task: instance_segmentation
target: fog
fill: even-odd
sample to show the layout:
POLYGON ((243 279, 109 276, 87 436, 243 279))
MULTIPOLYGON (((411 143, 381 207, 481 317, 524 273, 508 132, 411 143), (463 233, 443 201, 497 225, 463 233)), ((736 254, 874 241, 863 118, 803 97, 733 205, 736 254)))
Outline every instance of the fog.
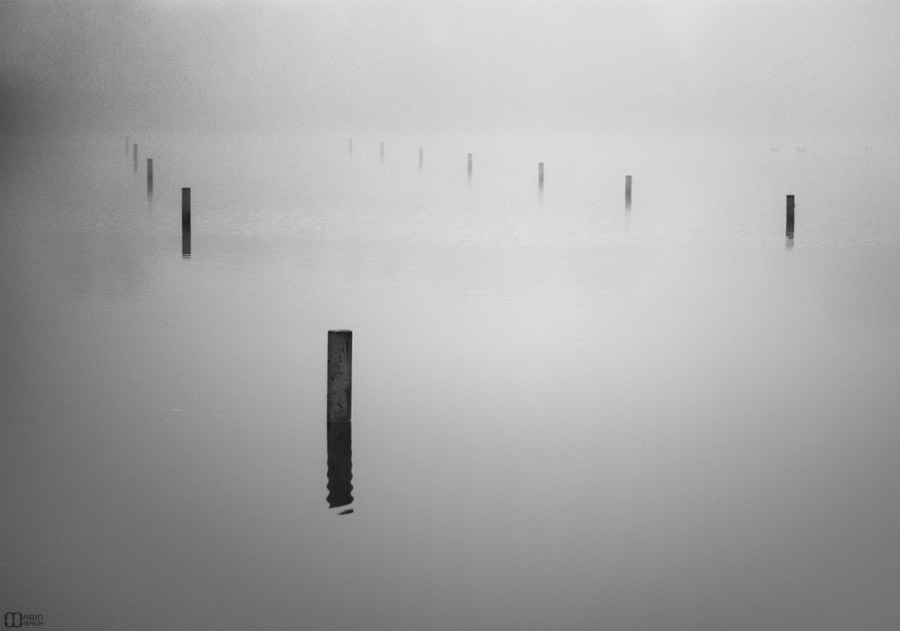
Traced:
POLYGON ((41 616, 47 629, 391 629, 879 630, 900 628, 900 423, 900 45, 898 2, 0 2, 0 614, 41 616), (326 425, 326 334, 343 327, 353 331, 353 429, 326 425), (785 228, 785 194, 796 198, 796 227, 785 228), (188 228, 180 205, 184 186, 193 191, 188 228))
POLYGON ((900 5, 894 2, 734 2, 725 0, 701 2, 262 2, 3 2, 0 6, 1 133, 23 130, 78 131, 292 130, 331 129, 340 131, 528 128, 579 129, 626 133, 642 130, 676 130, 717 134, 749 132, 805 137, 834 133, 897 134, 900 129, 900 50, 895 43, 900 24, 900 5))

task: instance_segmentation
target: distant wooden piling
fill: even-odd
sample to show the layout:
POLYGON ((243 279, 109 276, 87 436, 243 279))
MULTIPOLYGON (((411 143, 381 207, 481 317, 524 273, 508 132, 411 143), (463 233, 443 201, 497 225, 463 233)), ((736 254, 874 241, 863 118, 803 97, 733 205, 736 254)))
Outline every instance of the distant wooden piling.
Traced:
POLYGON ((183 230, 190 230, 191 226, 191 188, 182 188, 182 226, 183 230))
POLYGON ((539 190, 543 191, 544 183, 544 163, 542 162, 538 164, 538 178, 539 190))
POLYGON ((420 171, 423 167, 423 148, 419 148, 418 154, 419 166, 420 171))
POLYGON ((153 194, 153 159, 148 157, 147 162, 147 194, 148 198, 152 198, 153 194))
POLYGON ((182 257, 186 259, 191 259, 191 188, 182 188, 182 257))
POLYGON ((352 352, 352 330, 328 330, 327 392, 327 422, 351 422, 352 352))
POLYGON ((133 146, 133 167, 134 173, 138 173, 138 145, 136 142, 133 146))
POLYGON ((468 178, 471 179, 473 171, 473 154, 468 152, 467 157, 467 170, 468 178))
POLYGON ((794 195, 786 195, 786 238, 792 242, 794 237, 795 198, 794 195))
POLYGON ((380 161, 383 162, 384 160, 385 153, 384 144, 382 141, 380 144, 380 161))
POLYGON ((626 175, 625 188, 625 203, 627 208, 630 208, 632 203, 632 175, 626 175))
POLYGON ((127 136, 126 136, 125 143, 125 151, 126 157, 129 153, 130 147, 129 137, 127 136))

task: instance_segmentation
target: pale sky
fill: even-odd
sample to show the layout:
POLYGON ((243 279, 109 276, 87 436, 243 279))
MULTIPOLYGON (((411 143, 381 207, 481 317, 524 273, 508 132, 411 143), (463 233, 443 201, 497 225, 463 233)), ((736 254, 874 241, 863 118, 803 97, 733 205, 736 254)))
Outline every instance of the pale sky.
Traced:
POLYGON ((711 132, 900 134, 900 2, 782 1, 522 2, 507 1, 297 2, 42 2, 1 0, 0 13, 0 130, 182 131, 189 129, 251 130, 496 128, 501 127, 581 128, 626 131, 637 128, 711 132))

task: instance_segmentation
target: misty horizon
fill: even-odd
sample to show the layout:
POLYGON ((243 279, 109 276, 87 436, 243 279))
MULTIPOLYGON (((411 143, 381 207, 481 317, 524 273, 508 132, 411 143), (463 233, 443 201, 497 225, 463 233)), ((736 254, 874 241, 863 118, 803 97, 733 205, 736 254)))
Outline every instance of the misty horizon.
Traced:
POLYGON ((461 3, 403 2, 197 3, 175 2, 6 2, 0 5, 0 134, 27 132, 177 133, 191 131, 416 131, 537 129, 627 133, 765 134, 800 138, 833 134, 898 135, 900 128, 896 112, 900 96, 900 53, 895 40, 900 24, 900 4, 882 2, 513 2, 461 3))

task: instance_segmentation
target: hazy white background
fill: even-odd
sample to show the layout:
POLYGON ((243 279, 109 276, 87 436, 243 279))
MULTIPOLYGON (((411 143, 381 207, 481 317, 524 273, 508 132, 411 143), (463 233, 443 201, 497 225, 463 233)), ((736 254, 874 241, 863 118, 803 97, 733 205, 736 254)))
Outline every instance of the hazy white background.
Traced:
POLYGON ((744 2, 98 3, 0 2, 0 513, 0 611, 43 612, 47 629, 685 629, 896 629, 900 624, 900 424, 900 117, 900 4, 893 2, 744 2), (329 327, 354 330, 354 514, 339 517, 327 508, 324 414, 325 340, 329 327), (193 255, 182 259, 178 188, 194 188, 193 255), (797 240, 789 251, 784 244, 784 194, 798 195, 797 240), (156 195, 149 205, 142 176, 145 157, 156 158, 156 195), (635 174, 635 207, 623 209, 623 174, 635 174), (124 136, 140 143, 141 169, 134 175, 124 136), (536 162, 547 163, 547 190, 536 195, 536 162), (476 155, 471 183, 464 172, 467 152, 476 155))
POLYGON ((898 134, 900 6, 894 2, 836 1, 476 2, 9 2, 0 3, 1 131, 28 129, 112 131, 226 129, 433 129, 486 127, 585 128, 610 132, 656 129, 714 133, 757 132, 799 136, 840 133, 898 134))

